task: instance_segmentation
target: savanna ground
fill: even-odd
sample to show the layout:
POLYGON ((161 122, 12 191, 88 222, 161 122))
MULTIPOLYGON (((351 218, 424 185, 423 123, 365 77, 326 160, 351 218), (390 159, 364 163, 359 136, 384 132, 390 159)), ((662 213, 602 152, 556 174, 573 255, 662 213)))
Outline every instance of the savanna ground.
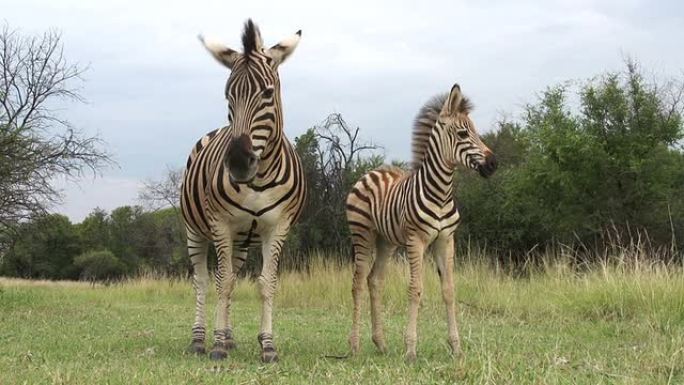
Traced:
MULTIPOLYGON (((254 283, 243 279, 236 288, 233 316, 238 347, 226 361, 218 363, 184 354, 193 317, 194 299, 189 281, 147 277, 110 285, 0 279, 0 384, 247 384, 318 383, 421 384, 444 383, 489 384, 684 384, 684 274, 681 267, 621 262, 598 264, 585 271, 569 268, 567 263, 549 263, 517 278, 473 262, 462 262, 456 267, 460 328, 464 355, 455 359, 448 354, 443 306, 437 276, 431 268, 425 278, 425 294, 419 320, 418 362, 407 366, 403 360, 403 329, 406 317, 406 265, 397 262, 391 267, 385 292, 389 353, 384 356, 377 354, 369 336, 369 317, 366 303, 361 354, 343 360, 325 356, 347 354, 351 307, 351 270, 318 263, 307 273, 282 273, 274 313, 276 341, 281 361, 272 365, 260 364, 256 338, 259 319, 259 301, 254 283)), ((209 298, 212 314, 216 296, 209 298)))

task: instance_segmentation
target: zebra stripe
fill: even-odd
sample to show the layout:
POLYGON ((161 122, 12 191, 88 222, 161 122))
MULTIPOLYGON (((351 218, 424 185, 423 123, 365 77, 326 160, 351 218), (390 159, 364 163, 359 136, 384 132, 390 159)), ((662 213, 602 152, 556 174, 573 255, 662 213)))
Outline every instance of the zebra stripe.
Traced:
POLYGON ((413 144, 414 159, 410 171, 394 167, 383 166, 364 175, 352 188, 347 198, 346 211, 354 253, 353 299, 354 303, 352 329, 349 340, 353 354, 359 352, 360 315, 361 297, 366 279, 369 289, 371 306, 372 338, 379 351, 386 352, 386 346, 383 328, 381 295, 387 259, 400 247, 406 247, 410 268, 409 299, 409 316, 405 334, 406 360, 413 361, 416 357, 417 335, 416 331, 418 309, 423 288, 422 281, 424 252, 432 245, 441 282, 443 299, 447 310, 448 331, 450 347, 454 353, 459 352, 460 346, 455 314, 453 278, 454 233, 461 218, 453 198, 453 177, 455 168, 458 163, 477 170, 486 178, 496 170, 496 161, 491 151, 482 142, 469 116, 471 104, 461 93, 459 85, 454 85, 450 93, 432 98, 420 111, 414 123, 413 144))
POLYGON ((248 19, 243 34, 243 54, 200 37, 207 50, 221 63, 232 70, 224 90, 228 101, 228 126, 213 131, 205 135, 194 145, 188 158, 181 192, 181 207, 187 233, 188 250, 193 266, 193 285, 196 294, 195 321, 193 325, 191 351, 199 353, 204 352, 206 294, 208 283, 207 257, 208 243, 213 241, 218 257, 218 266, 215 275, 218 297, 213 346, 210 356, 214 359, 226 358, 229 350, 234 347, 232 324, 230 320, 231 297, 237 273, 245 262, 249 247, 262 244, 263 266, 258 282, 262 300, 262 312, 259 342, 262 350, 261 359, 267 363, 277 360, 272 329, 272 303, 276 285, 278 261, 288 230, 300 215, 306 195, 305 180, 299 158, 284 134, 278 67, 296 47, 301 31, 269 49, 263 49, 259 29, 248 19))

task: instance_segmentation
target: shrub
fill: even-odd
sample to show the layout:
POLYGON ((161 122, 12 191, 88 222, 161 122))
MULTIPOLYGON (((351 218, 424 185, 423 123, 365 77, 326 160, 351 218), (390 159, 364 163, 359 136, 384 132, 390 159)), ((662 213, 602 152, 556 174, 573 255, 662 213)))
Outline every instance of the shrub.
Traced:
POLYGON ((80 271, 80 279, 92 281, 105 281, 119 279, 125 274, 126 270, 125 264, 111 252, 108 250, 100 250, 98 251, 89 251, 80 255, 74 259, 74 264, 80 271))

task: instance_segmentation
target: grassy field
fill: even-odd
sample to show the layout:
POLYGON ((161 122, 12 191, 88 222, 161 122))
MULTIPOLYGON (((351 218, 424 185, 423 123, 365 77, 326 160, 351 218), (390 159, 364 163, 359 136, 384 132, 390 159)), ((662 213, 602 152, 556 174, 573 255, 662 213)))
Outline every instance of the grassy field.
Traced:
POLYGON ((423 384, 444 383, 489 384, 684 384, 684 274, 680 268, 626 264, 596 266, 589 272, 577 272, 562 264, 550 264, 523 278, 515 278, 473 263, 459 264, 457 276, 460 326, 464 355, 456 360, 448 354, 444 313, 435 272, 429 271, 419 323, 418 363, 410 365, 403 364, 403 329, 406 316, 406 268, 401 264, 393 264, 385 293, 389 354, 382 356, 376 353, 369 336, 369 315, 364 311, 364 331, 361 355, 341 360, 325 356, 346 354, 350 317, 350 270, 317 264, 309 274, 282 273, 274 318, 277 344, 281 361, 273 365, 260 364, 256 339, 259 316, 259 303, 254 283, 243 279, 236 289, 233 314, 238 348, 225 362, 215 363, 206 358, 184 355, 193 316, 193 292, 188 281, 146 278, 108 286, 69 282, 53 282, 0 279, 0 384, 249 384, 314 383, 423 384))

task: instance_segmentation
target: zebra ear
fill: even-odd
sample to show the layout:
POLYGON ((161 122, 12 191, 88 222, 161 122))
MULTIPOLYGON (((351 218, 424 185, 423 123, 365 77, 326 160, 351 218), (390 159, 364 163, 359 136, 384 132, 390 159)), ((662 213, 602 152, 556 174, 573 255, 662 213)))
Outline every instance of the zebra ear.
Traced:
POLYGON ((215 59, 225 66, 231 70, 236 61, 240 57, 240 53, 231 49, 227 47, 222 44, 210 39, 205 39, 203 35, 198 35, 198 39, 200 40, 203 45, 215 59))
POLYGON ((301 37, 301 29, 292 36, 281 41, 267 50, 267 55, 273 59, 273 66, 276 67, 285 61, 295 49, 301 37))
POLYGON ((443 108, 443 113, 449 115, 453 115, 460 112, 461 108, 460 108, 463 98, 459 84, 455 83, 452 88, 443 108))

